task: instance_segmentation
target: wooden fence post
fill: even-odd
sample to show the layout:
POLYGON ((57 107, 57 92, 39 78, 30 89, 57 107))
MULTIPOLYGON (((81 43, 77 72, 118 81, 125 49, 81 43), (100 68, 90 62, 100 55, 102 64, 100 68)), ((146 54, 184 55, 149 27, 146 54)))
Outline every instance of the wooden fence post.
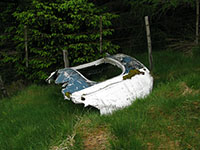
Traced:
POLYGON ((195 42, 197 46, 199 42, 199 0, 196 0, 196 39, 195 42))
POLYGON ((27 27, 25 24, 24 29, 24 34, 25 48, 25 56, 26 66, 28 69, 28 47, 27 40, 28 42, 27 31, 27 27))
POLYGON ((69 62, 68 55, 68 51, 67 50, 63 50, 63 54, 64 66, 65 68, 69 67, 69 62))
POLYGON ((100 16, 100 53, 102 53, 102 16, 100 16))
POLYGON ((147 39, 148 49, 148 53, 149 65, 150 71, 153 71, 153 64, 152 49, 151 38, 150 29, 149 20, 148 16, 145 16, 145 20, 146 30, 147 39))

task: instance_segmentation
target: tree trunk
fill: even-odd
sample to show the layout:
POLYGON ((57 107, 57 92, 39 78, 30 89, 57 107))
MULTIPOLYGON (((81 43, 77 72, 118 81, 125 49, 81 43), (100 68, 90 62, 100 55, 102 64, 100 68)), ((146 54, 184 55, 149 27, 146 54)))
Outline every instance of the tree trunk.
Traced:
POLYGON ((199 42, 199 0, 196 0, 196 42, 195 40, 196 44, 197 46, 199 42))
POLYGON ((3 97, 8 97, 8 94, 3 82, 1 75, 0 76, 0 87, 2 94, 3 97))
POLYGON ((102 53, 102 16, 100 16, 100 53, 102 53))
POLYGON ((68 51, 67 50, 63 50, 63 54, 64 66, 65 68, 69 67, 69 62, 68 55, 68 51))
POLYGON ((27 31, 27 26, 24 26, 24 36, 25 40, 24 38, 25 44, 25 56, 26 66, 28 69, 28 45, 27 40, 28 42, 27 31))

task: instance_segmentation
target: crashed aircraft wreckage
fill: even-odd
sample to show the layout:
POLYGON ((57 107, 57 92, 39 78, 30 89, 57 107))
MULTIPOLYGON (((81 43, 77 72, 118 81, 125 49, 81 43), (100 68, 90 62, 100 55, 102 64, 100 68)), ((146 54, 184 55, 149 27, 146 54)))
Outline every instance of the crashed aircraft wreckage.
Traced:
POLYGON ((84 104, 85 107, 92 106, 100 110, 100 114, 107 114, 111 113, 116 110, 123 108, 132 104, 132 102, 138 98, 143 98, 148 95, 151 91, 153 86, 153 79, 148 69, 141 63, 135 59, 127 55, 121 54, 115 54, 117 55, 110 56, 88 63, 74 67, 60 69, 54 72, 48 77, 47 82, 51 82, 54 78, 56 84, 62 84, 62 93, 66 100, 72 100, 76 104, 84 104), (92 81, 86 78, 81 72, 82 69, 93 67, 100 65, 101 64, 110 64, 116 66, 121 69, 121 74, 111 78, 102 82, 98 82, 92 81))

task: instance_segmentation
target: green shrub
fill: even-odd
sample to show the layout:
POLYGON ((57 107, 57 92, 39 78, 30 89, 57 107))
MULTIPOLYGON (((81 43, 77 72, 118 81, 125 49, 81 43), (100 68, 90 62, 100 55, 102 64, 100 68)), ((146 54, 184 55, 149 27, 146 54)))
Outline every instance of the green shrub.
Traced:
POLYGON ((111 20, 118 16, 107 13, 103 13, 102 10, 95 8, 94 4, 89 2, 86 0, 73 0, 63 1, 65 0, 49 1, 34 0, 24 8, 19 6, 13 14, 16 19, 18 24, 16 28, 16 35, 12 38, 16 43, 16 49, 17 53, 14 55, 7 55, 5 52, 3 59, 5 63, 11 62, 14 63, 14 66, 18 75, 23 75, 26 79, 33 80, 42 80, 46 78, 49 73, 57 68, 61 68, 63 65, 62 50, 67 50, 69 54, 70 65, 76 65, 82 63, 91 61, 96 59, 105 55, 106 52, 111 53, 115 52, 118 46, 114 45, 109 41, 103 41, 102 53, 99 52, 99 40, 100 36, 99 29, 100 16, 102 16, 103 28, 106 28, 102 33, 104 37, 108 36, 112 34, 113 30, 107 28, 112 26, 111 20), (29 67, 27 69, 25 64, 24 39, 24 26, 26 25, 28 29, 28 44, 29 58, 28 63, 29 67))

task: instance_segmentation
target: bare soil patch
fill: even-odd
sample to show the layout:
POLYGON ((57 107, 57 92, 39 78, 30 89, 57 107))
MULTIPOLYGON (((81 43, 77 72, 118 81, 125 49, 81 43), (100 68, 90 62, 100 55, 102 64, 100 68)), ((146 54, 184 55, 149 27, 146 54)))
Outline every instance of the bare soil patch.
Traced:
POLYGON ((109 131, 107 126, 103 125, 93 125, 91 121, 89 120, 82 120, 82 123, 81 121, 80 125, 77 130, 82 136, 83 143, 84 147, 85 150, 109 150, 110 148, 110 144, 109 140, 110 140, 112 136, 110 131, 109 131))

